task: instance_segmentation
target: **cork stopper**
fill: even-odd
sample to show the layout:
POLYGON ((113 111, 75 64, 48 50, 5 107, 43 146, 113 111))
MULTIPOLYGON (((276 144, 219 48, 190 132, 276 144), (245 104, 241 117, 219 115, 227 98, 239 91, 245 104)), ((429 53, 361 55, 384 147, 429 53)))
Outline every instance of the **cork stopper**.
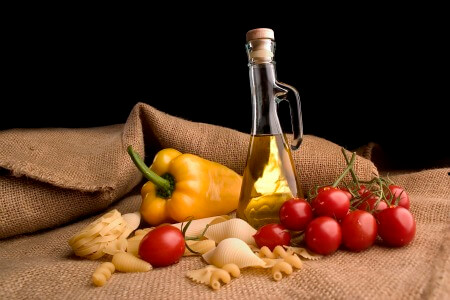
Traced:
POLYGON ((267 39, 274 40, 274 32, 272 29, 266 28, 256 28, 258 29, 254 29, 247 32, 246 37, 246 41, 248 42, 252 40, 261 39, 267 39))

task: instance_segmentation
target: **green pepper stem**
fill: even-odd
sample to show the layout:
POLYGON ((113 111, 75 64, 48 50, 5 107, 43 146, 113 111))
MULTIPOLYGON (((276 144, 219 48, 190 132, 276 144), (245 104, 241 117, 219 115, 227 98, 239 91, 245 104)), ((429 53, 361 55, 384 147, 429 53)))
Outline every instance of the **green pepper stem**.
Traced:
POLYGON ((129 145, 127 149, 128 153, 130 156, 133 162, 139 170, 144 176, 146 178, 154 184, 160 189, 161 189, 170 194, 172 189, 171 185, 169 180, 165 179, 158 175, 147 167, 143 160, 141 158, 138 153, 137 153, 133 150, 131 145, 129 145))
POLYGON ((353 167, 353 165, 355 161, 356 157, 356 153, 354 152, 353 151, 352 156, 350 162, 347 167, 341 175, 337 179, 332 186, 333 188, 337 187, 340 182, 345 176, 353 167))

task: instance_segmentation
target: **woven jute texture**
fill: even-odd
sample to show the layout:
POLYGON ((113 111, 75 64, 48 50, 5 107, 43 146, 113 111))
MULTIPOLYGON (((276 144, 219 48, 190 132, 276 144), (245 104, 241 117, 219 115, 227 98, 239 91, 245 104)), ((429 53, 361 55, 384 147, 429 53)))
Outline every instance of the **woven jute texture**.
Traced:
MULTIPOLYGON (((115 273, 104 287, 94 287, 91 282, 91 275, 100 262, 81 259, 74 255, 67 243, 71 236, 108 210, 116 208, 123 213, 136 211, 140 204, 140 177, 129 162, 124 149, 131 142, 141 154, 146 147, 148 157, 158 149, 170 146, 221 162, 240 172, 244 166, 248 136, 231 130, 209 125, 190 122, 161 113, 146 105, 138 104, 132 112, 126 124, 102 128, 65 130, 60 129, 26 130, 13 130, 0 133, 0 161, 2 166, 12 171, 14 176, 4 175, 0 177, 1 233, 6 236, 69 222, 63 226, 15 236, 0 240, 0 299, 282 299, 449 299, 450 292, 450 169, 438 169, 409 173, 397 173, 390 178, 407 189, 411 199, 411 210, 417 220, 417 232, 414 241, 406 247, 394 249, 377 245, 361 253, 351 253, 343 250, 317 261, 305 261, 303 268, 277 282, 271 279, 270 270, 244 269, 240 278, 234 279, 218 291, 213 291, 207 286, 194 283, 185 277, 186 271, 206 266, 200 257, 182 258, 178 264, 144 273, 115 273), (23 226, 19 231, 9 225, 14 216, 20 219, 15 226, 23 226), (39 151, 35 157, 25 151, 39 151), (64 141, 55 137, 64 132, 64 141), (80 144, 90 146, 78 151, 80 144), (48 162, 47 169, 37 167, 48 162), (82 139, 75 143, 77 132, 82 139), (80 216, 87 214, 91 216, 80 220, 80 216), (95 138, 88 137, 97 131, 95 138)), ((331 181, 345 166, 338 146, 316 137, 307 137, 301 149, 294 157, 304 189, 313 184, 331 181)), ((369 161, 359 158, 357 172, 365 178, 377 170, 369 161)))
MULTIPOLYGON (((0 132, 0 167, 10 171, 12 176, 0 176, 0 238, 21 234, 64 224, 86 215, 101 211, 123 196, 139 183, 142 177, 131 161, 126 151, 127 145, 133 145, 134 149, 143 154, 145 148, 149 163, 156 152, 162 148, 172 147, 184 153, 192 153, 223 164, 242 174, 245 166, 249 135, 234 130, 212 125, 187 121, 161 112, 145 104, 140 103, 135 106, 125 124, 97 128, 81 129, 16 129, 0 132)), ((294 151, 293 155, 302 186, 305 191, 314 185, 333 181, 344 168, 344 160, 338 145, 314 136, 306 136, 300 150, 294 151)), ((361 177, 366 179, 378 171, 370 161, 358 156, 355 166, 361 177)))
MULTIPOLYGON (((194 283, 184 276, 188 270, 197 269, 207 265, 198 257, 182 258, 178 264, 169 267, 152 270, 146 273, 115 273, 104 287, 94 287, 91 282, 91 275, 100 262, 80 259, 75 256, 66 242, 72 235, 99 216, 95 216, 57 229, 6 239, 0 242, 0 299, 272 299, 450 299, 450 265, 450 190, 449 169, 437 169, 417 173, 396 175, 391 178, 408 189, 412 203, 411 209, 417 221, 417 232, 414 241, 406 247, 395 249, 375 246, 361 253, 351 253, 343 250, 317 261, 305 261, 303 268, 286 277, 279 282, 273 282, 269 270, 244 269, 240 278, 234 279, 218 291, 213 291, 207 286, 194 283)), ((135 211, 140 205, 139 191, 135 189, 132 193, 112 206, 123 213, 135 211)))

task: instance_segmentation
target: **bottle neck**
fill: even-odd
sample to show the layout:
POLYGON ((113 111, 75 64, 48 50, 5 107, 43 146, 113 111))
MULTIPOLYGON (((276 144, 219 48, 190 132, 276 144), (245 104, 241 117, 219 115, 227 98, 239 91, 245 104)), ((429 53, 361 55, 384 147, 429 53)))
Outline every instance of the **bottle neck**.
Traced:
POLYGON ((286 92, 278 87, 276 79, 276 71, 274 57, 275 44, 271 39, 251 40, 246 45, 249 62, 249 73, 251 93, 252 103, 252 135, 273 134, 281 134, 282 132, 277 113, 277 96, 286 92))

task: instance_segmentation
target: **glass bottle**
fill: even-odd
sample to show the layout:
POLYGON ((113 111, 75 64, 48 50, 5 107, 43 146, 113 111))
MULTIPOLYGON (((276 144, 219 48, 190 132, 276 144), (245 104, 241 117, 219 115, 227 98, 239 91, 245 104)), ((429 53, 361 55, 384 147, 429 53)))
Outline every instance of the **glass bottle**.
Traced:
POLYGON ((248 31, 246 47, 247 50, 252 103, 252 128, 246 166, 243 175, 243 180, 237 213, 238 217, 245 220, 257 229, 266 224, 279 222, 279 209, 284 202, 293 197, 304 197, 297 179, 295 168, 290 149, 296 150, 300 146, 303 134, 302 127, 302 119, 299 94, 295 88, 277 81, 274 57, 275 46, 274 33, 271 29, 260 28, 248 31), (288 145, 287 137, 282 131, 277 113, 277 107, 280 102, 285 100, 289 102, 293 135, 292 143, 288 145), (291 99, 286 97, 290 92, 296 96, 291 99))

